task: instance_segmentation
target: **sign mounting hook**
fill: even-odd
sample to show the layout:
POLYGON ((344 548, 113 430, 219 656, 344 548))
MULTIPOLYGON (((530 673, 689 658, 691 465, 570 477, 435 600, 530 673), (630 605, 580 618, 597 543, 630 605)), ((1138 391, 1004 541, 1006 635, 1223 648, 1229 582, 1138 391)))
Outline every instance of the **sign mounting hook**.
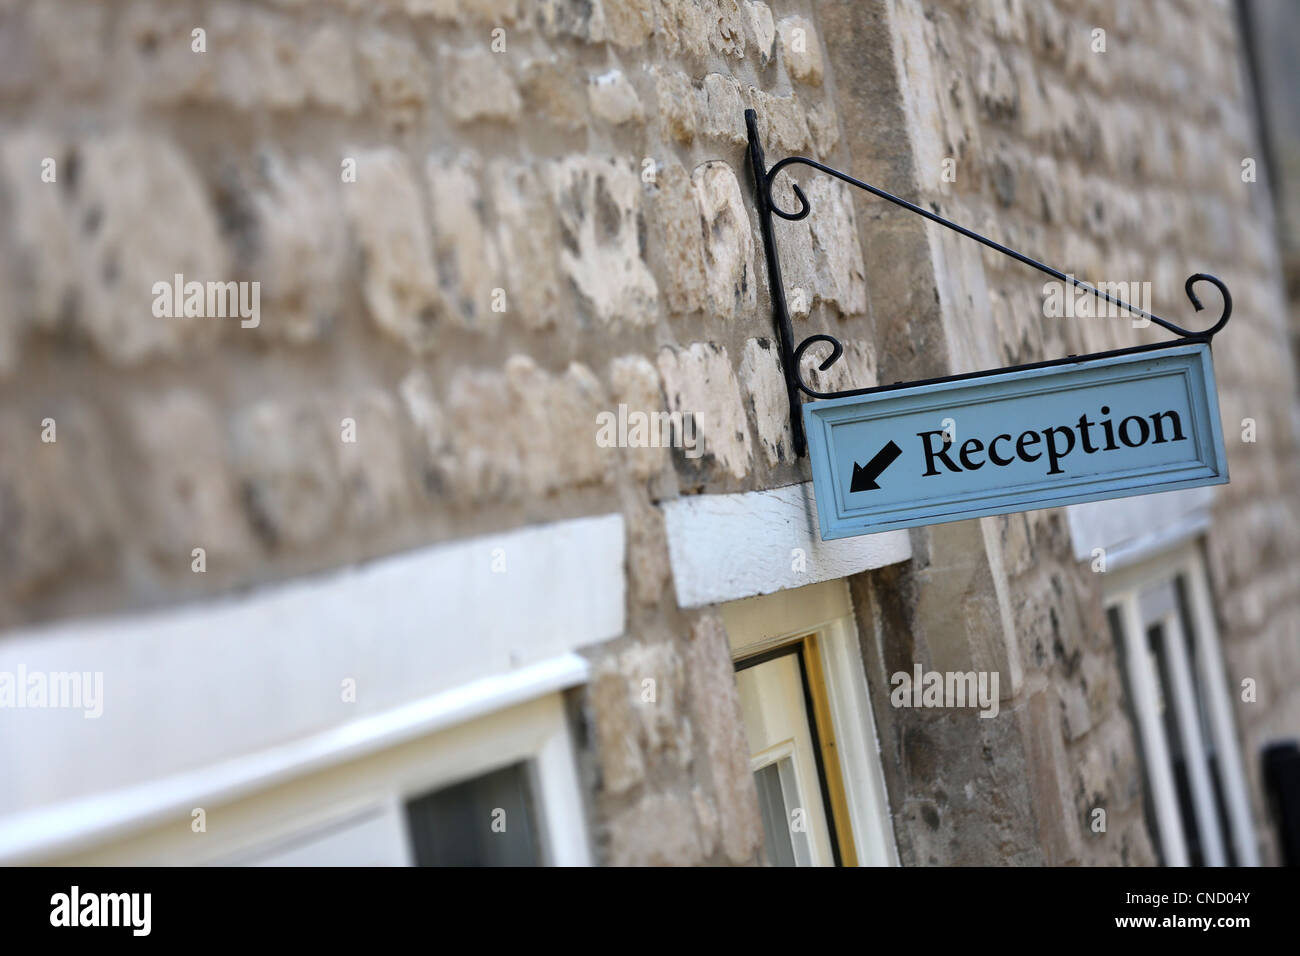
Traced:
MULTIPOLYGON (((786 168, 798 164, 808 166, 912 212, 1093 296, 1163 327, 1184 341, 1208 343, 1228 323, 1232 310, 1232 299, 1225 282, 1208 273, 1195 273, 1186 280, 1184 289, 1196 312, 1205 308, 1193 287, 1199 282, 1208 282, 1219 290, 1224 304, 1218 321, 1205 331, 1195 332, 1141 309, 1091 285, 888 192, 805 156, 784 157, 768 170, 757 127, 757 113, 752 109, 744 110, 759 218, 766 256, 770 289, 789 404, 796 457, 806 454, 806 440, 800 408, 800 391, 816 400, 868 394, 906 386, 959 380, 970 375, 949 376, 925 381, 829 392, 818 392, 803 381, 800 363, 808 347, 825 342, 832 350, 818 367, 825 372, 843 355, 844 348, 834 336, 823 333, 812 334, 796 345, 784 288, 771 216, 797 222, 810 214, 810 204, 797 182, 791 185, 800 207, 795 211, 782 210, 771 194, 777 176, 786 168)), ((1175 341, 973 373, 978 375, 1031 369, 1165 348, 1183 343, 1175 341)))

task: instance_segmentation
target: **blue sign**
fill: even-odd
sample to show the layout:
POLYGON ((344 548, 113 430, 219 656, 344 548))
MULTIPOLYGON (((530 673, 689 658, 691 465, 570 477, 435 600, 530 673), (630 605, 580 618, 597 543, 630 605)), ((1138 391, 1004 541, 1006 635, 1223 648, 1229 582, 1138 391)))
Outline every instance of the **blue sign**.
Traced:
POLYGON ((904 387, 862 396, 847 396, 802 405, 823 540, 977 517, 1228 482, 1228 472, 1210 352, 1207 344, 1194 344, 904 387))

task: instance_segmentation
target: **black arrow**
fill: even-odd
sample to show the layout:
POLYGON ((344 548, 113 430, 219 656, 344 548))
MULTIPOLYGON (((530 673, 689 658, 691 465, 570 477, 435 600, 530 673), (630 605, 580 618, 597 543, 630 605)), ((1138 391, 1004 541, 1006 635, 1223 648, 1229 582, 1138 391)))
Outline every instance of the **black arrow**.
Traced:
POLYGON ((860 466, 854 461, 850 488, 850 492, 856 492, 880 489, 876 480, 885 469, 902 454, 902 449, 891 439, 865 466, 860 466))

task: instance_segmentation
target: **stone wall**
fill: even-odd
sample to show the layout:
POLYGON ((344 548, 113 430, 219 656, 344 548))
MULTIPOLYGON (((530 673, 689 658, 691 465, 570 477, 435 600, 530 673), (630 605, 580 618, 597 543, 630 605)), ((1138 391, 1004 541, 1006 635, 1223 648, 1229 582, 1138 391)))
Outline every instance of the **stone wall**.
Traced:
MULTIPOLYGON (((1230 446, 1233 484, 1224 490, 1209 547, 1231 670, 1261 679, 1260 705, 1238 705, 1249 758, 1268 734, 1297 725, 1295 478, 1293 372, 1283 351, 1277 264, 1263 199, 1237 178, 1252 148, 1229 5, 1162 2, 1148 13, 1121 3, 914 3, 724 0, 340 0, 0 3, 0 626, 192 601, 431 543, 553 519, 620 511, 628 523, 628 635, 593 653, 594 680, 574 702, 593 832, 603 862, 752 863, 762 841, 725 633, 716 613, 677 609, 658 502, 680 495, 770 488, 809 479, 806 462, 794 458, 745 153, 743 109, 753 106, 771 160, 799 151, 860 174, 1080 274, 1155 279, 1157 312, 1187 315, 1179 288, 1186 272, 1215 270, 1233 286, 1239 316, 1216 351, 1226 423, 1256 417, 1261 443, 1230 446), (260 320, 153 318, 153 283, 186 280, 261 282, 260 320), (619 407, 692 413, 704 453, 597 447, 596 414, 619 407), (1108 53, 1089 52, 1092 27, 1108 30, 1108 53), (942 159, 956 159, 957 181, 942 182, 942 159), (656 680, 655 704, 641 702, 644 679, 656 680)), ((916 532, 914 565, 854 582, 904 862, 1150 862, 1134 745, 1093 576, 1072 561, 1062 513, 1050 511, 916 532), (1005 670, 1006 721, 911 723, 881 707, 882 662, 915 653, 917 660, 981 661, 1005 670), (1107 839, 1085 838, 1088 807, 1113 811, 1107 839)), ((814 381, 840 389, 1131 343, 1138 337, 1119 325, 1042 321, 1036 279, 821 176, 801 175, 815 214, 777 227, 798 334, 830 330, 846 344, 846 358, 814 381)))
MULTIPOLYGON (((1297 514, 1296 377, 1287 346, 1287 312, 1266 184, 1243 175, 1246 161, 1260 156, 1232 4, 898 3, 892 21, 913 164, 902 183, 888 166, 873 181, 907 188, 941 213, 1088 281, 1152 283, 1150 310, 1190 328, 1207 327, 1218 313, 1218 294, 1202 284, 1206 312, 1196 317, 1182 290, 1185 276, 1204 270, 1222 277, 1234 293, 1234 318, 1214 348, 1232 484, 1219 489, 1207 549, 1231 691, 1238 694, 1243 677, 1263 683, 1257 702, 1236 701, 1236 717, 1265 861, 1275 846, 1259 784, 1259 747, 1274 736, 1294 736, 1300 726, 1297 514), (1255 420, 1258 441, 1243 441, 1245 419, 1255 420)), ((1114 647, 1100 611, 1101 576, 1075 561, 1063 511, 1046 510, 985 520, 987 555, 1011 600, 1011 658, 1021 661, 1023 681, 1012 708, 1043 739, 1025 745, 1032 811, 1045 831, 1037 845, 1047 862, 1144 863, 1154 859, 1141 814, 1141 776, 1114 647), (1089 812, 1099 806, 1109 813, 1106 834, 1091 833, 1089 812)), ((1135 328, 1130 317, 1044 319, 1042 275, 948 233, 929 237, 951 371, 963 371, 1156 341, 1168 336, 1156 327, 1135 328)), ((931 735, 944 746, 938 768, 961 766, 963 750, 948 733, 931 735)), ((968 610, 957 602, 939 610, 938 631, 959 630, 968 610)), ((992 626, 970 639, 995 660, 1003 652, 992 626)), ((933 781, 922 781, 915 799, 923 801, 953 796, 933 781)), ((965 812, 984 830, 1000 819, 986 804, 965 812)), ((892 379, 890 351, 881 344, 881 376, 892 379)), ((928 603, 922 592, 908 612, 923 616, 928 603)), ((978 862, 992 862, 1002 851, 991 848, 978 862)), ((881 285, 868 257, 874 292, 881 285)), ((942 811, 932 830, 949 825, 942 811)))
MULTIPOLYGON (((724 634, 714 617, 679 614, 673 601, 661 517, 652 502, 684 493, 776 486, 806 477, 793 458, 746 178, 743 109, 755 107, 770 149, 831 155, 840 134, 808 5, 720 2, 520 2, 514 1, 5 3, 0 4, 0 186, 6 295, 0 298, 0 626, 169 604, 269 583, 422 544, 562 517, 623 511, 629 524, 630 636, 600 652, 589 693, 591 810, 606 861, 752 861, 761 840, 724 634), (596 447, 596 413, 619 405, 693 413, 704 455, 596 447), (260 321, 152 318, 153 283, 188 280, 261 282, 260 321), (648 675, 662 688, 653 712, 630 695, 648 675), (44 419, 55 421, 56 442, 41 442, 44 419)), ((852 331, 865 312, 865 277, 846 193, 821 182, 813 197, 835 213, 793 228, 791 279, 807 288, 807 313, 852 331)), ((871 355, 858 343, 853 373, 870 382, 871 355)))

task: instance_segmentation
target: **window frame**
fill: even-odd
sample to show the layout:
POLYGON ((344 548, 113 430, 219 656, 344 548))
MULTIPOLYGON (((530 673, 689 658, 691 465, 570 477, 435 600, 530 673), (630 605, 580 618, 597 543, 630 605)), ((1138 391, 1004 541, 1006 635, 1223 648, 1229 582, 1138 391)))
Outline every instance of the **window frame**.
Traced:
POLYGON ((1198 739, 1202 745, 1193 766, 1190 755, 1188 772, 1197 826, 1208 863, 1225 861, 1229 841, 1241 866, 1259 865, 1258 850, 1220 641, 1215 620, 1213 600, 1199 540, 1193 540, 1105 575, 1103 608, 1107 614, 1115 608, 1123 630, 1120 651, 1127 669, 1130 702, 1142 745, 1145 774, 1155 819, 1153 823, 1166 866, 1190 865, 1170 747, 1155 694, 1162 685, 1148 653, 1147 628, 1163 623, 1172 658, 1177 699, 1165 704, 1176 709, 1184 749, 1198 739), (1169 608, 1160 607, 1162 588, 1174 589, 1180 575, 1185 583, 1186 609, 1190 618, 1195 665, 1187 659, 1186 636, 1176 599, 1169 608), (1202 772, 1208 769, 1207 748, 1217 754, 1227 826, 1223 831, 1210 779, 1202 772), (1209 749, 1200 734, 1202 712, 1191 698, 1197 683, 1204 689, 1204 714, 1209 730, 1209 749), (1193 678, 1190 688, 1183 678, 1193 678))
POLYGON ((803 641, 805 668, 817 730, 817 742, 829 792, 829 812, 834 822, 843 865, 898 866, 898 858, 877 736, 847 580, 837 579, 724 604, 720 608, 731 646, 734 664, 782 647, 803 641), (840 821, 845 820, 852 839, 843 838, 840 821), (841 786, 833 786, 837 775, 841 786))
MULTIPOLYGON (((128 837, 95 846, 70 857, 44 862, 84 865, 275 865, 275 859, 340 831, 354 821, 381 821, 380 839, 389 840, 400 834, 400 852, 392 847, 382 865, 412 865, 413 857, 404 809, 407 800, 519 762, 527 763, 543 866, 589 866, 592 861, 564 691, 551 691, 490 707, 490 700, 478 701, 477 716, 367 748, 347 759, 340 758, 254 789, 228 801, 204 802, 208 833, 192 834, 188 819, 174 818, 128 837)), ((321 865, 349 865, 350 861, 320 860, 321 865)))
MULTIPOLYGON (((820 804, 820 814, 829 838, 826 849, 830 858, 827 865, 856 865, 856 854, 851 823, 845 803, 842 773, 835 758, 834 727, 821 716, 816 700, 825 698, 824 689, 810 672, 816 665, 809 660, 815 656, 815 635, 809 635, 767 650, 733 660, 737 674, 792 656, 798 670, 800 715, 806 724, 814 781, 802 781, 798 761, 793 759, 795 747, 781 744, 750 755, 751 773, 787 757, 792 758, 792 769, 801 791, 815 792, 820 804), (814 786, 805 789, 806 782, 814 786)), ((819 855, 818 848, 810 846, 812 852, 819 855)))

